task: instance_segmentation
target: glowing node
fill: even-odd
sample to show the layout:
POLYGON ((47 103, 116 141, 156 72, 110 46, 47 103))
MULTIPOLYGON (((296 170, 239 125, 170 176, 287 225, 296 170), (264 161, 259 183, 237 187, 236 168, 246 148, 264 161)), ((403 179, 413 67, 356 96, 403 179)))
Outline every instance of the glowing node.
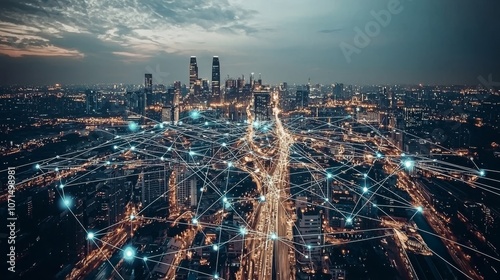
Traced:
POLYGON ((106 164, 109 165, 112 163, 110 161, 106 161, 106 164))
POLYGON ((245 235, 249 232, 248 231, 245 227, 241 227, 239 231, 241 235, 245 235))
POLYGON ((228 145, 226 143, 222 143, 222 146, 225 147, 228 145))
POLYGON ((406 154, 404 153, 402 153, 401 156, 402 157, 406 156, 406 154))
POLYGON ((266 197, 263 195, 260 196, 260 201, 263 202, 265 202, 266 201, 266 197))
POLYGON ((198 219, 197 218, 193 218, 192 220, 192 224, 196 224, 194 225, 198 224, 198 219))
POLYGON ((205 125, 208 125, 210 123, 206 122, 205 121, 205 125))
POLYGON ((196 110, 194 110, 190 112, 190 117, 193 119, 198 119, 200 116, 200 112, 196 110))
POLYGON ((113 149, 117 150, 115 149, 118 149, 118 146, 116 145, 114 145, 113 148, 113 149))
POLYGON ((130 220, 134 220, 135 219, 135 215, 131 214, 129 217, 130 220))
POLYGON ((372 206, 376 208, 377 206, 377 204, 372 204, 372 206))
POLYGON ((407 160, 403 162, 404 167, 408 169, 409 169, 413 168, 414 164, 414 162, 410 160, 407 160))
POLYGON ((223 199, 222 199, 224 203, 228 202, 228 201, 227 197, 223 197, 223 199))
POLYGON ((312 249, 312 246, 311 245, 307 245, 307 249, 310 250, 312 249))
POLYGON ((162 123, 158 126, 162 129, 164 128, 164 124, 162 123))
POLYGON ((42 167, 38 164, 36 164, 35 167, 36 169, 40 169, 42 167))
POLYGON ((90 240, 94 239, 95 236, 94 233, 90 232, 88 232, 87 237, 88 240, 90 240))
POLYGON ((164 161, 164 157, 163 156, 159 158, 161 159, 159 160, 164 161))
POLYGON ((146 261, 149 259, 147 257, 143 257, 143 261, 147 262, 146 261))
POLYGON ((423 211, 423 207, 422 206, 418 206, 417 209, 418 212, 422 213, 423 211))
POLYGON ((270 237, 272 240, 276 240, 277 238, 277 237, 276 233, 272 233, 270 237))
POLYGON ((363 193, 364 193, 368 192, 368 188, 367 187, 363 187, 363 193))
POLYGON ((486 174, 484 170, 480 170, 479 173, 480 176, 485 176, 485 174, 486 174))
POLYGON ((327 173, 327 178, 331 178, 334 176, 330 173, 327 173))
POLYGON ((137 123, 133 122, 129 122, 128 125, 129 130, 134 131, 138 130, 139 126, 137 123))
POLYGON ((369 175, 365 173, 364 175, 363 173, 363 177, 366 179, 368 176, 369 175))
POLYGON ((351 224, 353 220, 352 221, 352 217, 351 219, 350 217, 346 219, 346 223, 351 224))
POLYGON ((61 189, 65 188, 64 187, 64 184, 60 184, 59 187, 61 189))
POLYGON ((125 249, 123 255, 126 260, 131 260, 133 259, 135 255, 135 250, 130 247, 129 247, 125 249))
POLYGON ((136 149, 135 146, 133 146, 129 149, 133 151, 136 149))
POLYGON ((218 274, 215 274, 214 277, 214 279, 219 279, 219 278, 218 274))
POLYGON ((324 199, 325 201, 329 201, 329 200, 326 196, 324 199))
POLYGON ((62 202, 63 202, 64 206, 69 207, 71 206, 71 199, 69 198, 64 198, 62 202))
POLYGON ((58 166, 57 168, 56 166, 55 171, 58 172, 59 170, 58 166))
POLYGON ((233 165, 233 163, 231 162, 226 163, 228 164, 228 167, 232 167, 233 165))
POLYGON ((189 155, 191 156, 195 155, 194 151, 189 151, 189 155))
POLYGON ((173 148, 169 147, 168 146, 167 151, 171 151, 171 149, 173 148))
POLYGON ((377 159, 378 158, 382 158, 382 154, 378 152, 376 154, 377 159))
POLYGON ((214 244, 212 248, 213 248, 214 251, 218 251, 219 247, 219 246, 214 244))

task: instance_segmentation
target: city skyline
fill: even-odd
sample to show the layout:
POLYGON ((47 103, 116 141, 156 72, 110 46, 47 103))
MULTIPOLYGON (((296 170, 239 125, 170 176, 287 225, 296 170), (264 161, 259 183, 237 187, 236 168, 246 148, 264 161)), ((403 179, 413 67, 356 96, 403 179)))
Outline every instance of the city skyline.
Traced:
POLYGON ((500 279, 500 52, 499 1, 405 0, 276 0, 272 1, 216 0, 4 0, 0 2, 0 179, 0 218, 5 223, 0 233, 5 279, 108 280, 113 279, 156 280, 361 280, 500 279))
POLYGON ((2 75, 1 84, 38 84, 139 83, 138 77, 152 69, 168 74, 168 80, 179 80, 187 84, 186 56, 196 55, 200 66, 200 77, 211 77, 211 60, 214 55, 223 56, 221 77, 235 77, 248 72, 262 73, 263 79, 274 85, 284 81, 305 82, 310 77, 317 83, 343 82, 350 84, 423 84, 437 85, 456 84, 479 84, 478 77, 492 75, 494 81, 499 79, 500 73, 494 62, 498 60, 497 49, 500 24, 493 19, 499 3, 492 1, 456 5, 451 1, 397 1, 393 0, 361 1, 319 1, 313 5, 299 2, 272 3, 233 1, 222 2, 204 1, 180 1, 141 3, 112 3, 105 6, 89 1, 55 1, 3 1, 0 17, 0 58, 2 75), (357 30, 363 31, 369 40, 356 43, 357 30))

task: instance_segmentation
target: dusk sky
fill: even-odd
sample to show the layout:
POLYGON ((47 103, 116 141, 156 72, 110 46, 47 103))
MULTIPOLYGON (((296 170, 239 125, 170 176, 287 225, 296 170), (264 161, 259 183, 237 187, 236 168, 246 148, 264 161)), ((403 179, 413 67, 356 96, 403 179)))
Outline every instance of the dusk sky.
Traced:
POLYGON ((261 73, 264 82, 274 84, 284 81, 291 83, 305 83, 310 76, 312 83, 331 83, 338 82, 360 84, 412 83, 437 84, 479 84, 478 77, 492 75, 494 81, 500 81, 500 0, 401 0, 398 14, 391 14, 391 20, 370 38, 370 42, 346 58, 340 46, 342 42, 355 46, 356 27, 362 30, 375 20, 372 11, 388 10, 388 4, 396 0, 151 0, 0 0, 0 84, 107 83, 141 83, 145 72, 152 72, 155 83, 170 83, 177 79, 187 84, 189 56, 198 56, 200 78, 210 78, 212 55, 220 56, 222 78, 261 73))

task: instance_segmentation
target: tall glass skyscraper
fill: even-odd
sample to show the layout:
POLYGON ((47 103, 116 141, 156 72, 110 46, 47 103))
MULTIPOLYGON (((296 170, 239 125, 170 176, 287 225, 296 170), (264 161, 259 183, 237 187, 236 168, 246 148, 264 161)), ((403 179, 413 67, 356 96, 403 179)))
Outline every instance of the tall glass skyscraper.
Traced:
POLYGON ((219 96, 220 96, 220 65, 218 56, 214 56, 213 58, 212 67, 212 95, 219 96))
POLYGON ((192 92, 195 84, 198 79, 198 68, 196 58, 196 56, 191 56, 190 60, 189 69, 189 88, 192 92))

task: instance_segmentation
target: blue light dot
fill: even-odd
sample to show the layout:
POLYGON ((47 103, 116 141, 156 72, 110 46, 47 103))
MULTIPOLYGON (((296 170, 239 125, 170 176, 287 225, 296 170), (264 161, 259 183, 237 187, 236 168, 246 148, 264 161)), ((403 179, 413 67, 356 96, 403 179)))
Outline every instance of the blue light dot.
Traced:
POLYGON ((189 155, 192 156, 196 154, 192 151, 189 151, 189 155))
POLYGON ((346 219, 346 222, 349 224, 351 224, 353 220, 352 221, 352 217, 351 219, 350 217, 346 219))
POLYGON ((40 169, 41 168, 40 164, 36 164, 35 167, 36 169, 40 169))
POLYGON ((403 162, 405 168, 410 169, 414 166, 414 162, 410 160, 406 160, 405 162, 404 160, 404 164, 403 162))
POLYGON ((277 238, 277 237, 276 233, 272 233, 270 237, 271 237, 272 240, 276 240, 277 238))
POLYGON ((143 257, 143 261, 147 262, 146 261, 149 259, 147 257, 143 257))
POLYGON ((133 122, 129 122, 128 125, 129 130, 134 131, 138 130, 139 127, 137 123, 133 122))
POLYGON ((87 234, 87 239, 90 240, 94 239, 95 235, 94 233, 90 232, 87 234))
POLYGON ((133 146, 129 149, 133 151, 137 148, 134 146, 133 146))
POLYGON ((199 111, 195 110, 194 110, 190 112, 190 117, 193 119, 197 119, 201 116, 200 115, 199 111))
POLYGON ((327 173, 327 178, 331 178, 334 176, 330 173, 327 173))
POLYGON ((245 227, 241 227, 240 230, 240 234, 242 235, 246 235, 248 231, 247 230, 245 227))
POLYGON ((193 218, 192 220, 192 224, 198 224, 198 219, 197 218, 193 218))
POLYGON ((479 173, 480 176, 485 176, 486 172, 484 170, 480 170, 479 173))
POLYGON ((225 204, 228 200, 226 197, 223 197, 223 201, 225 204))
POLYGON ((117 147, 119 146, 115 145, 113 147, 115 150, 119 148, 117 147))
POLYGON ((57 168, 56 166, 55 171, 58 172, 59 170, 58 166, 57 168))
POLYGON ((134 220, 135 219, 135 215, 132 214, 129 216, 130 220, 134 220))
POLYGON ((422 211, 423 213, 423 207, 422 206, 418 206, 417 209, 417 211, 421 213, 422 211))
POLYGON ((363 187, 363 193, 364 193, 368 192, 368 188, 367 187, 363 187))
POLYGON ((71 205, 71 199, 67 198, 64 198, 63 201, 63 203, 66 207, 70 207, 71 205))
POLYGON ((233 165, 233 163, 231 162, 226 163, 228 164, 228 167, 232 167, 233 165))
POLYGON ((132 260, 134 257, 135 253, 134 249, 133 249, 129 247, 125 249, 123 254, 125 259, 128 260, 132 260))
POLYGON ((214 251, 218 251, 219 247, 218 245, 213 245, 213 249, 214 251))
POLYGON ((266 197, 263 195, 260 196, 260 201, 263 202, 265 202, 266 201, 266 197))
POLYGON ((64 184, 60 184, 59 187, 61 189, 63 189, 65 187, 64 184))

